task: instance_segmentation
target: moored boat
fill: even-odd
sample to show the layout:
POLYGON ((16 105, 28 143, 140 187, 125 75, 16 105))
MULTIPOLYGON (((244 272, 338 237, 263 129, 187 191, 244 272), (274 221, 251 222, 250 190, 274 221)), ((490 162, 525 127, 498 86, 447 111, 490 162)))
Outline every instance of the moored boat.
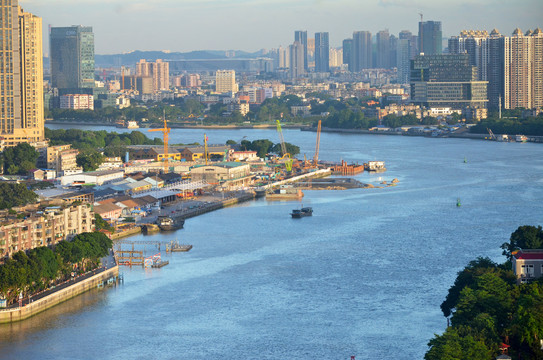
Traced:
POLYGON ((294 209, 291 214, 292 218, 299 218, 308 216, 312 216, 313 211, 311 207, 303 207, 300 209, 294 209))
POLYGON ((157 220, 157 224, 161 231, 171 231, 183 228, 183 227, 185 220, 182 218, 171 218, 167 216, 158 216, 157 220))

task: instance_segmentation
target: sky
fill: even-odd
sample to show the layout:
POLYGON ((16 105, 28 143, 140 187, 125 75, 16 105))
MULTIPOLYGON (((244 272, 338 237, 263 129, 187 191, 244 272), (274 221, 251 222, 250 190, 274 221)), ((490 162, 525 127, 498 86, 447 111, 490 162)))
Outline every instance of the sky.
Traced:
POLYGON ((367 30, 373 34, 386 29, 397 36, 401 30, 410 30, 416 35, 421 12, 426 20, 441 21, 444 38, 456 35, 463 29, 486 30, 497 28, 502 34, 510 35, 517 26, 524 31, 538 27, 543 28, 543 0, 277 0, 18 0, 24 10, 42 18, 44 26, 44 53, 48 53, 47 27, 79 25, 92 26, 95 34, 95 54, 111 54, 142 50, 163 50, 184 52, 196 50, 241 50, 253 52, 263 48, 268 49, 287 46, 294 42, 294 30, 308 30, 308 38, 313 38, 315 32, 329 32, 330 46, 339 47, 344 39, 352 37, 352 31, 367 30))

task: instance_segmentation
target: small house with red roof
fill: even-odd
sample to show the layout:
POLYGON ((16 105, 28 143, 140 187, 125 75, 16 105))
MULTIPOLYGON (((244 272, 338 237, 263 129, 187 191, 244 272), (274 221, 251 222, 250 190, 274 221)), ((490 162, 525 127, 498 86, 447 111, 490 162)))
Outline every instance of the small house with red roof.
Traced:
POLYGON ((543 276, 543 249, 528 249, 524 250, 519 250, 512 253, 512 265, 514 273, 517 277, 517 283, 526 283, 543 276))

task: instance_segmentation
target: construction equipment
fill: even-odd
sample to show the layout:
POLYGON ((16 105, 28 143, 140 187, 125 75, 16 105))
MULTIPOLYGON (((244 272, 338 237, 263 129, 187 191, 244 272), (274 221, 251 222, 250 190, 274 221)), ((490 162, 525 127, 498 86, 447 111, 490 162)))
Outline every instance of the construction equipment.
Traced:
POLYGON ((289 159, 285 161, 285 167, 288 172, 292 171, 292 161, 291 156, 287 151, 286 146, 283 135, 280 122, 279 120, 276 120, 277 125, 277 129, 280 139, 281 149, 282 155, 280 159, 280 160, 284 160, 287 156, 288 158, 289 159))
POLYGON ((169 171, 169 160, 168 147, 169 135, 171 128, 167 128, 167 121, 165 117, 165 110, 164 112, 164 124, 163 128, 155 129, 150 129, 147 131, 151 132, 155 132, 159 131, 163 132, 164 152, 163 156, 164 168, 164 174, 167 174, 169 171))
POLYGON ((487 130, 490 136, 490 139, 496 141, 497 139, 496 137, 490 128, 487 128, 487 130))
POLYGON ((313 166, 316 167, 317 167, 318 163, 319 150, 320 144, 321 124, 321 120, 318 121, 317 134, 316 147, 315 154, 313 160, 313 166))

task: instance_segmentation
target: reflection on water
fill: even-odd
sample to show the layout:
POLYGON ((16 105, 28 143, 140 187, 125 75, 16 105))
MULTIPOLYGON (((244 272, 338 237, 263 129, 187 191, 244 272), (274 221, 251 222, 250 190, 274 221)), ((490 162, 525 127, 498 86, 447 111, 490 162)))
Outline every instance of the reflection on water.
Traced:
POLYGON ((11 342, 19 343, 23 343, 31 334, 46 330, 50 330, 64 326, 67 321, 83 311, 88 312, 96 308, 105 304, 108 292, 115 291, 115 287, 108 287, 104 290, 100 289, 93 289, 53 307, 26 320, 13 323, 0 325, 0 338, 4 340, 0 344, 0 351, 11 342))

